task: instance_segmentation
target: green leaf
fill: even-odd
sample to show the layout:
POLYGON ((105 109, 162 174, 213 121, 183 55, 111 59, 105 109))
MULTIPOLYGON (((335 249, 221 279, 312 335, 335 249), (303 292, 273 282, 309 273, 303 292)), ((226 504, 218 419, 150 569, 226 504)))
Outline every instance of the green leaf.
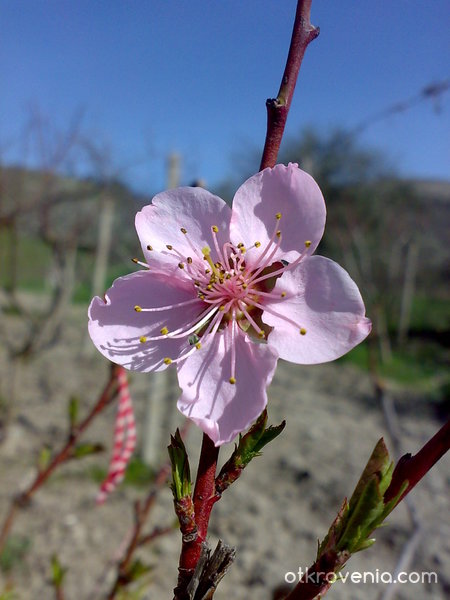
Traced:
POLYGON ((72 396, 69 401, 68 408, 68 413, 70 428, 71 432, 76 426, 78 421, 79 409, 80 401, 78 397, 72 396))
POLYGON ((175 435, 176 436, 171 436, 171 443, 168 447, 168 451, 172 466, 172 478, 173 482, 171 486, 174 496, 174 500, 177 501, 191 494, 192 488, 189 463, 187 452, 183 441, 180 434, 179 429, 177 429, 175 435))
POLYGON ((51 557, 51 574, 52 582, 55 588, 61 588, 62 584, 67 571, 67 569, 62 566, 56 554, 51 557))
POLYGON ((90 443, 81 443, 76 446, 75 447, 72 452, 71 457, 75 459, 80 459, 87 456, 99 453, 104 451, 104 445, 97 443, 90 443))
POLYGON ((45 470, 49 465, 52 457, 52 452, 51 448, 47 445, 44 445, 41 449, 39 453, 38 460, 38 470, 41 472, 45 470))

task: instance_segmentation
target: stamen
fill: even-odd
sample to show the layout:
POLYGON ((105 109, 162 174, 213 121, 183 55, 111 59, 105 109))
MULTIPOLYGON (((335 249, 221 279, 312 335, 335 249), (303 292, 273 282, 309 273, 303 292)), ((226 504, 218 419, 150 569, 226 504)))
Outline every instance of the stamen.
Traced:
POLYGON ((256 247, 257 248, 261 246, 261 242, 257 241, 254 243, 255 248, 256 247))
POLYGON ((141 336, 139 340, 141 344, 142 343, 144 343, 148 340, 147 339, 145 336, 141 336))
POLYGON ((172 250, 173 248, 173 246, 169 244, 167 244, 166 247, 168 250, 172 250))
POLYGON ((300 333, 301 335, 305 335, 307 332, 308 331, 304 328, 300 328, 300 333))
POLYGON ((193 299, 177 303, 160 307, 150 308, 143 308, 137 304, 133 309, 137 312, 158 312, 168 310, 175 308, 186 306, 191 304, 198 303, 198 298, 193 299))
POLYGON ((275 215, 277 220, 280 220, 282 216, 281 212, 277 212, 279 213, 275 213, 277 214, 275 215))
POLYGON ((185 265, 183 263, 179 263, 178 266, 180 269, 184 269, 185 265))
POLYGON ((187 234, 187 230, 183 227, 181 227, 180 231, 184 234, 186 235, 187 234))
POLYGON ((152 251, 153 251, 153 247, 151 245, 147 245, 147 250, 152 251))
POLYGON ((230 377, 229 379, 229 383, 234 385, 236 382, 236 378, 234 377, 230 377))
POLYGON ((217 233, 219 231, 218 226, 214 225, 213 224, 212 228, 211 228, 214 233, 217 233))
POLYGON ((149 266, 149 265, 141 261, 140 261, 136 258, 131 258, 132 262, 141 266, 147 269, 151 268, 149 266))
POLYGON ((173 364, 171 363, 173 362, 171 358, 167 357, 165 358, 164 358, 163 362, 167 365, 173 364))
POLYGON ((210 248, 206 246, 207 247, 202 248, 202 252, 204 256, 204 259, 207 261, 211 268, 213 273, 217 276, 221 276, 217 268, 213 262, 210 255, 210 248))
POLYGON ((311 246, 311 242, 310 240, 306 240, 304 243, 306 248, 309 248, 311 246))
POLYGON ((162 335, 166 335, 170 332, 169 331, 167 327, 163 327, 160 331, 160 332, 162 335))

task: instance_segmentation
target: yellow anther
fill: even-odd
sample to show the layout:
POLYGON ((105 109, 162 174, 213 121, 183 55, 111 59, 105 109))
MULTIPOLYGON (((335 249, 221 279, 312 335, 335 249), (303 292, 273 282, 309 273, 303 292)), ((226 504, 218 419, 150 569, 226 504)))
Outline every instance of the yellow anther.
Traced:
POLYGON ((215 265, 216 268, 219 269, 220 269, 221 265, 222 266, 220 262, 216 262, 215 265))
POLYGON ((167 327, 163 327, 160 331, 160 332, 162 335, 166 335, 170 332, 169 331, 167 327))
POLYGON ((311 246, 311 242, 310 240, 306 240, 304 243, 306 248, 309 248, 311 246))
POLYGON ((305 328, 300 328, 300 333, 301 335, 305 335, 307 332, 305 328))
POLYGON ((242 284, 242 289, 247 289, 248 285, 245 283, 242 284))
POLYGON ((184 266, 184 264, 180 262, 178 265, 178 266, 180 269, 184 269, 185 264, 184 266))
POLYGON ((136 312, 140 312, 142 311, 142 307, 138 305, 137 304, 134 308, 134 309, 136 312))
POLYGON ((199 299, 204 300, 205 300, 205 296, 202 294, 200 294, 199 297, 199 299))
POLYGON ((147 250, 152 251, 153 251, 153 247, 151 245, 147 245, 147 250))
POLYGON ((244 244, 245 243, 241 242, 237 244, 237 248, 240 249, 244 247, 244 244))
POLYGON ((201 343, 199 342, 195 344, 196 349, 199 350, 201 349, 201 343))
POLYGON ((236 382, 236 378, 234 377, 230 377, 229 379, 229 383, 234 385, 236 382))
POLYGON ((286 292, 284 291, 281 293, 281 297, 284 298, 286 296, 286 292))
POLYGON ((261 242, 257 241, 254 243, 255 248, 256 247, 257 248, 261 246, 261 242))
POLYGON ((173 248, 173 246, 169 244, 167 244, 166 247, 168 250, 172 250, 173 248))
POLYGON ((192 264, 193 260, 192 257, 187 257, 187 262, 188 264, 192 264))
POLYGON ((183 227, 179 230, 184 234, 187 234, 187 230, 183 227))
POLYGON ((165 357, 163 361, 166 365, 170 365, 172 363, 172 359, 168 357, 165 357))
POLYGON ((144 343, 148 340, 147 339, 145 336, 141 336, 143 337, 140 337, 139 341, 142 343, 144 343))
POLYGON ((213 285, 211 284, 209 284, 205 287, 209 290, 212 290, 213 289, 213 285))
POLYGON ((258 335, 260 338, 264 338, 265 336, 265 332, 262 330, 261 329, 258 333, 258 335))
POLYGON ((282 216, 281 212, 277 212, 279 213, 275 213, 277 214, 275 215, 277 220, 280 220, 282 216))
POLYGON ((246 250, 246 248, 242 246, 240 249, 241 253, 241 254, 245 254, 246 250))
POLYGON ((214 233, 217 233, 219 229, 218 230, 218 226, 214 225, 213 224, 212 228, 211 228, 214 233))
POLYGON ((200 282, 198 281, 194 281, 194 286, 200 286, 200 282))
POLYGON ((279 238, 281 236, 281 232, 279 229, 276 233, 276 236, 279 238))
POLYGON ((136 264, 139 262, 137 258, 132 258, 132 262, 136 264))
POLYGON ((219 308, 220 311, 224 311, 225 309, 225 305, 221 305, 219 308))

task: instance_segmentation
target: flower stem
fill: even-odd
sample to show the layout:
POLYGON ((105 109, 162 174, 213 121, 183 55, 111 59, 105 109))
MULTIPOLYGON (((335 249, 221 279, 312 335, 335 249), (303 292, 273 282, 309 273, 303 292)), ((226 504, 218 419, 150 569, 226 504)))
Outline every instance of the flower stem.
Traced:
POLYGON ((319 34, 319 28, 312 25, 310 21, 311 0, 298 0, 294 24, 288 56, 285 68, 277 98, 266 100, 267 116, 267 129, 264 148, 260 166, 260 170, 275 165, 285 126, 303 57, 307 47, 319 34))
POLYGON ((195 520, 197 527, 197 537, 193 540, 183 541, 179 564, 179 571, 178 584, 174 591, 176 600, 185 600, 186 596, 186 587, 192 576, 201 554, 202 544, 206 539, 211 511, 215 503, 220 497, 216 491, 215 478, 219 449, 207 435, 203 433, 203 438, 193 498, 194 502, 195 520))

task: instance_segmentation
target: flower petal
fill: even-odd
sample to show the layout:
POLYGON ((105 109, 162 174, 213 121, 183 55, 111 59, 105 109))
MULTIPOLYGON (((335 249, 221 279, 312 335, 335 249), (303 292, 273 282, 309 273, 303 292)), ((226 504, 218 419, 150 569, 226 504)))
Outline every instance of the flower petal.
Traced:
POLYGON ((161 307, 195 299, 196 295, 193 287, 186 284, 184 280, 155 275, 148 271, 140 271, 117 279, 105 295, 106 302, 97 296, 93 299, 89 308, 89 333, 96 347, 106 358, 131 370, 147 372, 164 370, 167 366, 163 361, 165 357, 176 358, 188 343, 188 339, 164 339, 159 341, 140 343, 140 337, 160 336, 161 327, 166 327, 171 331, 191 322, 202 310, 203 304, 200 300, 183 306, 157 312, 136 312, 133 306, 138 305, 144 308, 161 307))
POLYGON ((233 212, 230 229, 231 240, 235 243, 243 242, 247 249, 246 262, 256 261, 258 256, 263 252, 276 228, 281 231, 281 244, 272 261, 283 259, 292 261, 302 252, 311 255, 320 241, 324 230, 326 215, 325 203, 321 191, 312 177, 303 171, 295 164, 291 163, 287 166, 281 165, 266 169, 248 179, 236 192, 233 202, 233 212), (260 241, 261 247, 250 249, 256 241, 260 241), (281 213, 281 220, 276 220, 276 213, 281 213), (312 242, 306 250, 305 241, 312 242))
POLYGON ((291 271, 287 271, 278 279, 274 289, 274 293, 280 293, 280 301, 265 301, 266 310, 261 317, 265 323, 274 328, 268 338, 268 344, 279 353, 280 357, 292 362, 302 364, 313 364, 331 361, 348 352, 368 335, 371 329, 371 321, 365 317, 365 307, 358 288, 347 272, 336 263, 319 255, 307 258, 291 271), (307 331, 304 335, 300 335, 300 327, 307 331), (286 297, 281 301, 281 292, 286 292, 286 297), (293 320, 297 326, 285 320, 293 320), (274 311, 281 316, 276 316, 270 311, 274 311))
POLYGON ((236 359, 236 384, 229 384, 231 372, 231 324, 223 331, 217 333, 197 352, 184 361, 178 368, 178 380, 183 392, 178 402, 179 410, 198 425, 218 446, 231 441, 238 433, 243 431, 260 415, 267 403, 266 387, 271 383, 277 360, 277 354, 265 344, 254 343, 239 329, 235 339, 236 359))
POLYGON ((217 237, 221 246, 229 240, 229 224, 231 216, 231 209, 222 199, 199 187, 182 187, 162 192, 154 197, 151 205, 146 206, 136 215, 135 224, 145 257, 150 266, 164 268, 165 272, 176 271, 178 264, 189 256, 203 264, 202 248, 206 246, 210 248, 214 263, 219 259, 215 250, 211 228, 215 224, 218 228, 217 237), (188 241, 188 237, 198 252, 197 257, 188 241), (182 227, 187 231, 187 236, 181 232, 182 227), (166 245, 172 245, 173 251, 168 250, 166 245), (154 250, 149 252, 148 245, 154 250))

